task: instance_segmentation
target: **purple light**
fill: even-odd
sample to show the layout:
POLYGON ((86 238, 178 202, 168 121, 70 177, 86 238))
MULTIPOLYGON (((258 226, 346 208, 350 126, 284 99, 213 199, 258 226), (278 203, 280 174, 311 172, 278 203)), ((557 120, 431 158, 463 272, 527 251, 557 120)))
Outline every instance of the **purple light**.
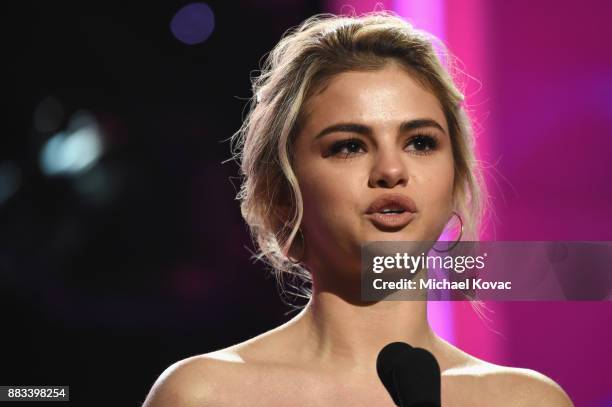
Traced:
POLYGON ((213 12, 207 4, 199 2, 186 5, 176 12, 170 23, 170 28, 174 36, 180 41, 186 44, 191 45, 197 44, 205 41, 212 33, 215 25, 213 12))

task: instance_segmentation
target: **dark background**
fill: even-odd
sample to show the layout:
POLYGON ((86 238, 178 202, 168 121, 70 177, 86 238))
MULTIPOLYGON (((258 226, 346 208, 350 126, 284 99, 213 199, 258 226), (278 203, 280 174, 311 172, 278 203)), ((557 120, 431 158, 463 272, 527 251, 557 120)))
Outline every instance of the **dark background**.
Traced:
POLYGON ((262 264, 249 260, 252 244, 235 198, 239 185, 237 164, 231 160, 229 137, 238 130, 250 91, 250 75, 287 28, 320 11, 318 1, 208 2, 215 15, 215 30, 206 42, 191 46, 179 42, 169 29, 173 14, 188 2, 13 2, 4 12, 4 94, 7 105, 0 142, 0 164, 9 165, 15 190, 0 203, 0 306, 2 343, 0 385, 70 385, 72 405, 140 405, 157 376, 170 364, 185 357, 229 346, 272 328, 293 315, 279 297, 274 279, 267 275, 262 264), (39 165, 41 150, 48 139, 67 126, 70 116, 84 109, 94 116, 103 131, 106 150, 93 169, 71 176, 46 176, 39 165), (33 114, 42 101, 50 97, 62 104, 64 117, 57 131, 43 132, 34 129, 33 114))

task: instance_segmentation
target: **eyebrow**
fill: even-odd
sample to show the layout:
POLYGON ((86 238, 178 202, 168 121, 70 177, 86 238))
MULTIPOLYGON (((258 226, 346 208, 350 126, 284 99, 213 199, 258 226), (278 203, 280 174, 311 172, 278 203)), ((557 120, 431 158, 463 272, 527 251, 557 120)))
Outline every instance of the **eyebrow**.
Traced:
MULTIPOLYGON (((327 127, 316 135, 315 139, 318 139, 328 134, 336 132, 348 132, 366 135, 372 135, 372 128, 362 124, 352 123, 339 123, 327 127)), ((446 134, 446 133, 439 123, 432 119, 413 119, 415 120, 405 121, 400 124, 400 132, 405 132, 421 128, 432 127, 436 128, 446 134)))

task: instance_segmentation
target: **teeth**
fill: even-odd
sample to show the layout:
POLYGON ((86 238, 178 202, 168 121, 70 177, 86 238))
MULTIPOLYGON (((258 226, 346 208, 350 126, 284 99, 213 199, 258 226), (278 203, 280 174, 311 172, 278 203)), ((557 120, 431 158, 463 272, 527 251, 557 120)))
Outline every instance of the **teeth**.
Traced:
POLYGON ((383 213, 402 213, 405 211, 402 209, 384 209, 380 212, 383 213))

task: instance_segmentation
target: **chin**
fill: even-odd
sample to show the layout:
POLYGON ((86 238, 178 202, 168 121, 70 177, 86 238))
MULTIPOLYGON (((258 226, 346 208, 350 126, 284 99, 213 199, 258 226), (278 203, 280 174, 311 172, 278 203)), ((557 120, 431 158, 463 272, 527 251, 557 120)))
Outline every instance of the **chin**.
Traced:
POLYGON ((370 241, 374 240, 387 241, 415 241, 423 239, 423 234, 413 222, 401 228, 381 228, 372 224, 369 225, 366 240, 370 241))

